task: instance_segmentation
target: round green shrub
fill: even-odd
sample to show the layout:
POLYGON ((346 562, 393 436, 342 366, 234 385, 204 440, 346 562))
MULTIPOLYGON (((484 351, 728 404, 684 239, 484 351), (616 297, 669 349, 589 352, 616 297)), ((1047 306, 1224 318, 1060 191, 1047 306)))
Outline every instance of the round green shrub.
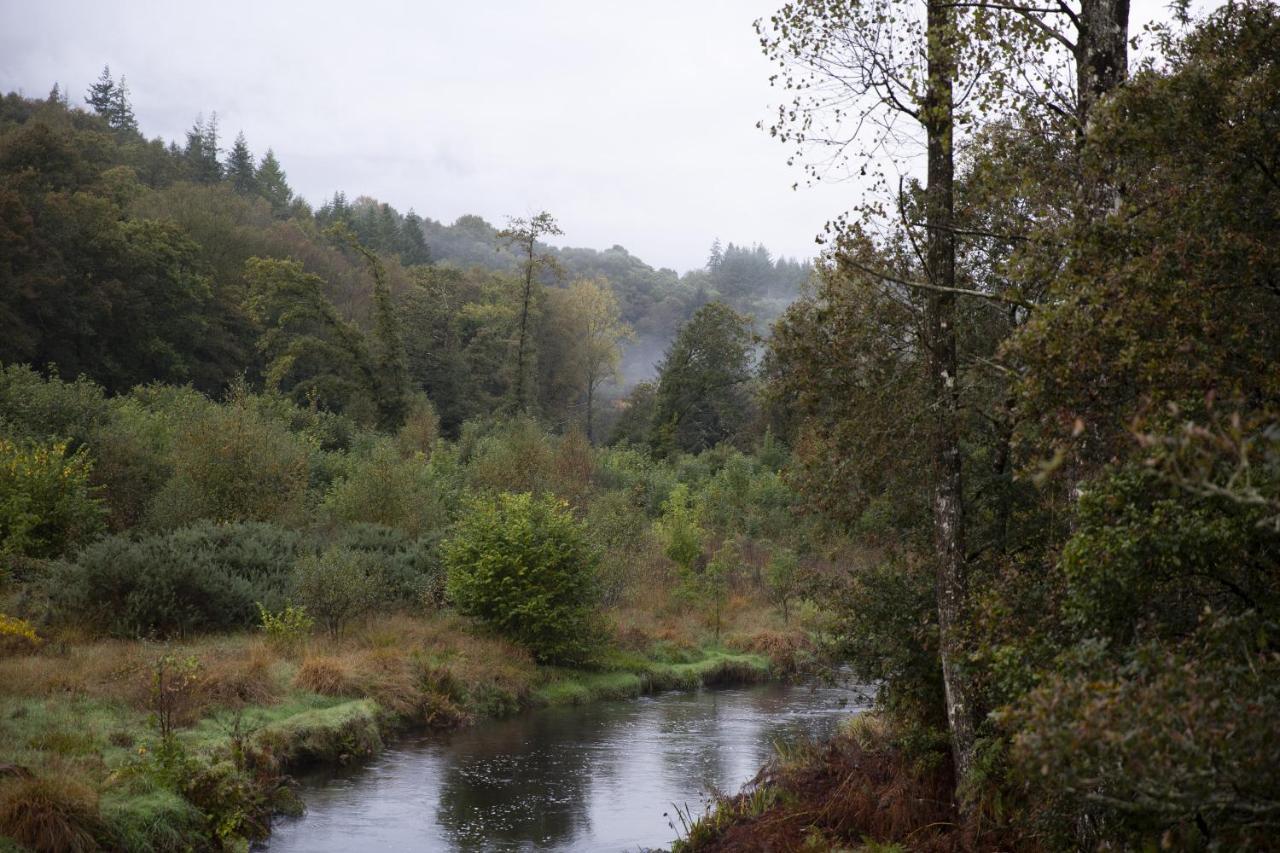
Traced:
POLYGON ((258 622, 259 603, 271 610, 279 610, 288 602, 293 586, 292 568, 304 546, 296 533, 265 523, 216 524, 203 523, 164 534, 143 537, 111 536, 84 548, 73 563, 63 565, 49 591, 55 614, 121 636, 180 635, 253 626, 258 622))
POLYGON ((583 525, 572 516, 565 503, 552 497, 508 493, 472 502, 460 520, 454 536, 444 544, 448 599, 464 614, 472 616, 530 650, 539 662, 574 663, 587 659, 594 635, 594 609, 598 555, 589 543, 583 525))

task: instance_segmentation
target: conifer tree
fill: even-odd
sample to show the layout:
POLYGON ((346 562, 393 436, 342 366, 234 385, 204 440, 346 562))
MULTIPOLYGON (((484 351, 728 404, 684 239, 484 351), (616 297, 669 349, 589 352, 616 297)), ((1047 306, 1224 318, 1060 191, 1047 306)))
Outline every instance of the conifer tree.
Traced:
POLYGON ((187 133, 187 142, 185 152, 185 157, 191 177, 194 181, 202 183, 215 183, 221 178, 222 167, 218 159, 217 115, 215 111, 207 121, 200 115, 193 126, 187 133))
POLYGON ((112 94, 110 112, 107 119, 112 128, 118 130, 137 131, 138 127, 136 118, 129 97, 129 91, 125 77, 123 76, 112 94))
POLYGON ((242 130, 237 136, 226 162, 224 172, 226 180, 231 184, 236 191, 245 194, 255 194, 258 190, 258 185, 253 158, 242 130))
POLYGON ((405 216, 401 225, 401 261, 407 266, 426 264, 430 263, 431 259, 430 251, 425 239, 422 225, 423 221, 411 207, 409 211, 405 216))
POLYGON ((105 118, 109 116, 115 101, 115 84, 112 78, 109 65, 105 65, 97 82, 91 85, 85 97, 85 102, 92 106, 97 114, 105 118))
POLYGON ((276 216, 286 216, 293 197, 293 193, 287 182, 287 177, 272 149, 268 148, 256 172, 256 184, 257 192, 268 200, 276 216))

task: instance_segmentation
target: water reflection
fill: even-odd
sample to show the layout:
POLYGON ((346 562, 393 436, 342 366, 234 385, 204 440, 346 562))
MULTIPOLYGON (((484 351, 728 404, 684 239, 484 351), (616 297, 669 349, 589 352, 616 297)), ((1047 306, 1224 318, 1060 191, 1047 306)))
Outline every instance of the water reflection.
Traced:
POLYGON ((734 791, 751 778, 774 751, 774 745, 827 734, 841 717, 860 709, 858 695, 839 688, 770 686, 668 694, 631 701, 598 703, 578 708, 550 709, 453 733, 402 742, 367 766, 305 781, 303 793, 309 812, 301 819, 279 821, 269 847, 270 851, 343 851, 379 847, 385 850, 629 850, 668 845, 673 837, 665 815, 674 804, 698 807, 710 790, 734 791))

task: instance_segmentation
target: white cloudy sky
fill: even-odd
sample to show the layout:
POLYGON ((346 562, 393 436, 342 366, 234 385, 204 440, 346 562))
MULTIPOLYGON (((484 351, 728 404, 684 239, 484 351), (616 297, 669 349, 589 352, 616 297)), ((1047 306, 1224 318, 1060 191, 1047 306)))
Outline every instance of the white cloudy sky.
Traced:
MULTIPOLYGON (((286 3, 269 0, 210 3, 0 0, 0 88, 43 96, 56 80, 76 96, 96 78, 104 63, 127 76, 143 131, 179 139, 198 112, 218 111, 225 142, 243 129, 255 154, 272 145, 297 191, 315 203, 340 188, 352 198, 361 193, 445 222, 475 212, 495 222, 546 208, 558 216, 566 233, 562 243, 604 248, 618 242, 651 264, 684 270, 703 265, 710 241, 763 242, 779 255, 810 256, 823 223, 854 203, 858 188, 843 183, 791 190, 801 174, 785 164, 787 150, 754 127, 777 99, 751 21, 774 10, 781 0, 442 0, 286 3)), ((1162 0, 1136 0, 1133 30, 1162 10, 1162 0)))

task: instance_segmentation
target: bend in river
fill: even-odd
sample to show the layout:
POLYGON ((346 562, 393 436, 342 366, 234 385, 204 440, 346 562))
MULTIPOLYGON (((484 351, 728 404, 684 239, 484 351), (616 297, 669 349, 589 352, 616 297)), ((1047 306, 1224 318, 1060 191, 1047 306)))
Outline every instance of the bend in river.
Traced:
POLYGON ((675 806, 700 814, 710 791, 735 792, 774 754, 777 745, 830 735, 841 719, 866 708, 865 694, 842 687, 771 685, 672 693, 637 699, 547 709, 446 734, 434 734, 400 741, 368 764, 305 779, 301 793, 309 809, 303 818, 278 820, 267 849, 275 853, 377 850, 525 850, 620 851, 669 846, 676 836, 675 806))

